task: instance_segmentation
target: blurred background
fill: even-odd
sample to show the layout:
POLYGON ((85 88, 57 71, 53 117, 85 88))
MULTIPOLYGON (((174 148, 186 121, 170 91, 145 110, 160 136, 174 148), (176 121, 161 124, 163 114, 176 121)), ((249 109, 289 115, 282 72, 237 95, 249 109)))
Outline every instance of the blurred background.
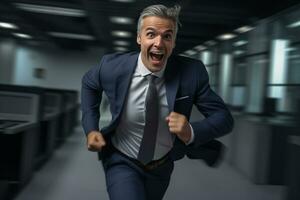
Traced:
MULTIPOLYGON (((139 14, 147 5, 158 4, 172 6, 176 3, 182 6, 180 17, 182 26, 179 30, 174 53, 200 60, 205 64, 210 77, 210 84, 213 90, 222 97, 234 115, 235 127, 232 133, 219 139, 227 146, 222 164, 215 168, 210 168, 201 161, 184 159, 177 162, 170 186, 165 197, 166 200, 188 199, 299 200, 300 194, 300 105, 300 0, 246 0, 242 1, 232 0, 168 0, 162 1, 144 0, 1 0, 0 5, 0 200, 23 200, 108 199, 102 167, 95 154, 87 151, 85 145, 85 139, 80 122, 80 96, 81 78, 88 69, 98 64, 105 53, 139 51, 136 41, 136 25, 139 14)), ((110 114, 105 96, 100 108, 103 115, 100 123, 102 127, 110 121, 110 114)), ((191 120, 195 120, 202 116, 194 109, 191 120)))

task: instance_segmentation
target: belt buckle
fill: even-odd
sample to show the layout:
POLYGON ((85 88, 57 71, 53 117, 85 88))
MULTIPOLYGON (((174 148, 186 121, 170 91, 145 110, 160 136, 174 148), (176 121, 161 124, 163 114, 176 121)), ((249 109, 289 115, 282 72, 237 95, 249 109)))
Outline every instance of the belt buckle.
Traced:
POLYGON ((146 164, 148 165, 144 165, 144 169, 149 171, 154 169, 157 167, 153 164, 146 164))
POLYGON ((145 165, 144 168, 147 170, 152 170, 158 167, 158 164, 155 162, 153 162, 153 163, 145 165))
POLYGON ((165 163, 167 157, 165 157, 161 159, 156 161, 152 161, 152 164, 151 162, 148 164, 144 165, 144 168, 147 170, 151 170, 155 169, 164 163, 165 163))

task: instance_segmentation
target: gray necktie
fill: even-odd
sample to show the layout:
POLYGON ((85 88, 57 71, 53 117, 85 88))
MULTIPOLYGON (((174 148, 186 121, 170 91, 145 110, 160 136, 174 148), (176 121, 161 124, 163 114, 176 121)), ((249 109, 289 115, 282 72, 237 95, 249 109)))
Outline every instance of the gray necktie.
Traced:
POLYGON ((149 163, 153 158, 154 154, 155 147, 157 134, 159 113, 158 112, 159 108, 158 103, 158 96, 156 87, 154 81, 156 77, 153 75, 151 75, 147 77, 149 81, 149 84, 147 93, 145 101, 146 112, 145 115, 145 124, 143 137, 140 148, 138 156, 138 160, 145 164, 149 163))

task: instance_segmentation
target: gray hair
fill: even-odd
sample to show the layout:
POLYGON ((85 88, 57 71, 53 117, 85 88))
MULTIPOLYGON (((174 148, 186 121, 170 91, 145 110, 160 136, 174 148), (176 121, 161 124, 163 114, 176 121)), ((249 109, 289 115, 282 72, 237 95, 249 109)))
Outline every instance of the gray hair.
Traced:
POLYGON ((152 5, 148 7, 147 7, 142 11, 138 20, 137 29, 137 33, 139 34, 141 29, 142 23, 144 18, 150 16, 155 16, 169 19, 173 21, 175 25, 175 35, 177 35, 178 29, 178 25, 181 26, 181 24, 179 20, 179 15, 181 8, 179 5, 176 5, 172 7, 167 7, 163 5, 152 5))

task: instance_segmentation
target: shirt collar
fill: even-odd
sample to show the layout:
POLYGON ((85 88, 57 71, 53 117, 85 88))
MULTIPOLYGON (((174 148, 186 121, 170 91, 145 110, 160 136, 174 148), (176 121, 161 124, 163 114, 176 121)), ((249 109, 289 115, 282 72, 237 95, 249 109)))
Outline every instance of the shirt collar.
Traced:
POLYGON ((137 71, 143 76, 145 77, 146 76, 150 74, 152 74, 159 78, 161 78, 163 75, 166 67, 165 66, 158 72, 156 72, 152 73, 143 63, 141 58, 141 54, 140 52, 138 59, 137 71))

